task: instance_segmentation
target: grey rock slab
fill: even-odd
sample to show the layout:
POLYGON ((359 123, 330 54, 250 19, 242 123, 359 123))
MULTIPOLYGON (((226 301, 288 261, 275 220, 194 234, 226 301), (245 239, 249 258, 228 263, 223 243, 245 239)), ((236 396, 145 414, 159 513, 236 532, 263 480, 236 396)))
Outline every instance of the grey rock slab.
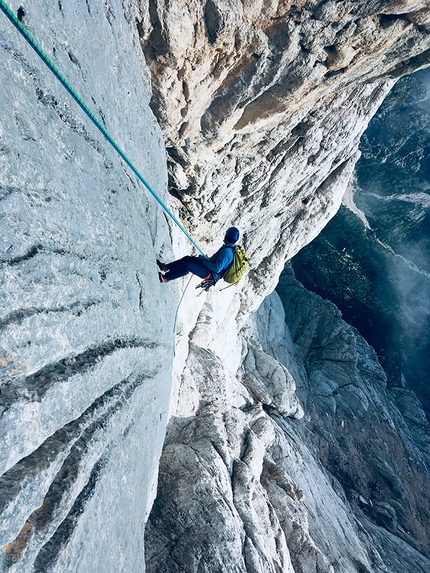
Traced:
MULTIPOLYGON (((2 63, 0 74, 0 250, 0 338, 1 476, 0 480, 2 571, 128 571, 143 568, 143 529, 154 494, 159 457, 164 436, 170 392, 175 291, 160 288, 155 260, 161 250, 171 248, 171 232, 159 207, 32 50, 1 13, 0 22, 0 47, 2 63)), ((162 198, 166 199, 167 176, 163 138, 149 106, 150 90, 148 74, 134 26, 135 5, 115 1, 108 4, 62 3, 24 7, 23 23, 90 108, 162 198)), ((20 5, 11 1, 11 8, 16 11, 20 5)))

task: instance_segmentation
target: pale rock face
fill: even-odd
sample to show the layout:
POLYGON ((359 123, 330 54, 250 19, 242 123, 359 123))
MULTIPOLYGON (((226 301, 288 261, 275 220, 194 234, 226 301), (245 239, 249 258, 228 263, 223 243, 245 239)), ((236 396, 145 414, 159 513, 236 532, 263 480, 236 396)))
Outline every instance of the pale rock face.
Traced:
MULTIPOLYGON (((149 571, 355 572, 423 573, 428 570, 422 512, 426 482, 424 465, 427 430, 414 397, 397 391, 395 409, 384 392, 384 376, 372 353, 341 320, 333 306, 313 303, 288 316, 288 331, 279 298, 263 299, 274 289, 286 260, 316 235, 337 210, 356 161, 359 137, 396 78, 429 62, 428 6, 420 1, 292 2, 263 1, 145 2, 102 0, 92 3, 46 2, 25 6, 24 23, 165 201, 168 182, 180 218, 210 255, 218 247, 226 226, 239 225, 252 264, 241 286, 195 298, 194 281, 177 307, 186 283, 159 285, 155 260, 189 253, 188 245, 147 194, 0 13, 1 122, 0 127, 2 280, 1 319, 1 511, 2 569, 6 571, 104 573, 144 571, 144 549, 149 571), (382 440, 374 440, 361 465, 360 415, 372 429, 383 425, 382 440), (362 476, 347 489, 336 472, 346 459, 345 447, 352 450, 350 476, 362 476), (374 472, 387 485, 375 492, 366 472, 375 458, 374 472), (144 525, 156 493, 157 470, 159 483, 144 547, 144 525), (351 432, 343 443, 342 420, 351 432), (324 447, 323 438, 334 448, 332 458, 324 447), (169 416, 165 448, 157 465, 169 416), (322 438, 308 416, 320 422, 322 438), (176 308, 178 312, 177 337, 173 333, 176 308), (417 479, 407 482, 410 469, 417 479)), ((10 1, 15 14, 21 4, 10 1)))
MULTIPOLYGON (((171 338, 174 294, 160 288, 153 253, 170 246, 170 235, 158 207, 126 169, 52 75, 1 13, 0 18, 0 98, 1 308, 0 372, 1 378, 0 506, 1 570, 21 572, 40 571, 138 571, 142 567, 144 522, 151 506, 168 410, 173 350, 171 338), (158 317, 168 315, 163 324, 158 317)), ((123 3, 50 3, 25 4, 24 23, 82 97, 147 176, 148 180, 164 194, 167 177, 161 132, 147 104, 150 88, 137 34, 123 13, 123 3)), ((125 5, 132 23, 133 5, 125 5)), ((15 14, 20 3, 11 1, 15 14)))
POLYGON ((268 406, 274 406, 282 414, 299 418, 303 416, 303 411, 295 396, 295 383, 293 378, 289 371, 278 362, 264 352, 252 341, 247 342, 247 352, 243 362, 244 373, 242 379, 244 385, 257 401, 268 406))
POLYGON ((420 0, 413 1, 381 0, 352 2, 348 1, 256 2, 211 0, 168 2, 157 0, 149 4, 149 17, 142 19, 141 42, 152 73, 153 94, 151 105, 160 121, 169 155, 170 190, 180 201, 182 211, 195 233, 212 252, 214 241, 231 222, 241 227, 252 263, 248 283, 243 287, 242 310, 245 315, 256 309, 264 296, 274 288, 285 261, 316 236, 337 209, 356 160, 359 139, 368 122, 397 77, 429 63, 428 5, 420 0))
POLYGON ((188 340, 190 350, 170 422, 161 464, 159 493, 147 527, 147 571, 289 571, 303 572, 424 571, 429 567, 424 531, 428 524, 428 505, 425 499, 429 467, 419 465, 428 445, 409 420, 422 417, 417 403, 399 395, 397 401, 410 418, 402 418, 385 389, 385 376, 372 350, 343 322, 333 305, 312 301, 293 288, 288 322, 293 338, 285 328, 279 303, 264 303, 252 323, 246 319, 274 287, 286 260, 314 238, 337 210, 355 164, 360 135, 397 77, 429 62, 428 7, 421 2, 355 2, 250 3, 209 1, 205 3, 153 3, 150 12, 151 29, 141 34, 142 45, 152 73, 153 89, 152 107, 160 121, 169 154, 169 185, 190 225, 211 252, 226 226, 234 223, 244 231, 243 241, 251 258, 251 269, 239 291, 240 309, 236 319, 241 331, 243 360, 235 373, 227 357, 232 346, 215 343, 214 328, 220 340, 234 327, 216 301, 219 292, 210 295, 188 340), (242 547, 241 554, 220 553, 220 519, 229 540, 242 547), (222 488, 213 476, 213 445, 225 466, 217 466, 224 477, 222 488), (271 439, 261 442, 253 433, 255 411, 271 439), (212 526, 206 512, 215 498, 218 521, 212 526), (212 404, 217 410, 217 424, 202 422, 212 404), (190 491, 188 472, 205 487, 190 491), (198 450, 199 457, 185 455, 184 445, 198 450), (271 516, 271 532, 265 528, 267 511, 271 516), (282 549, 273 553, 272 540, 282 549), (407 475, 421 476, 411 482, 407 475), (400 460, 409 459, 406 469, 400 460))
MULTIPOLYGON (((191 344, 184 376, 192 378, 199 396, 199 407, 193 416, 171 418, 161 461, 157 497, 147 529, 147 571, 169 571, 197 570, 201 566, 211 571, 293 571, 282 527, 260 482, 264 469, 266 449, 274 442, 275 434, 273 425, 259 403, 246 393, 246 389, 237 390, 233 387, 241 384, 235 379, 226 379, 224 368, 218 357, 211 352, 191 344), (232 409, 225 392, 235 392, 242 396, 242 404, 232 409)), ((288 398, 281 396, 282 406, 288 398)))
MULTIPOLYGON (((204 304, 189 340, 188 355, 182 377, 177 406, 172 412, 160 465, 158 495, 147 529, 147 571, 169 571, 198 570, 200 566, 210 571, 294 571, 281 524, 260 481, 267 465, 266 452, 276 438, 274 426, 262 407, 263 402, 299 419, 303 414, 294 392, 295 384, 287 369, 262 350, 253 340, 242 339, 242 355, 246 356, 242 367, 240 361, 220 360, 219 355, 229 356, 229 345, 225 337, 216 352, 208 349, 215 329, 224 333, 235 332, 235 314, 231 313, 232 307, 224 303, 224 313, 219 298, 213 297, 213 307, 208 301, 204 304), (263 380, 269 375, 273 383, 264 388, 263 380), (259 391, 265 395, 260 400, 259 391)), ((299 495, 290 483, 289 495, 296 499, 299 495)), ((240 357, 240 347, 235 353, 240 357)))
POLYGON ((374 352, 352 327, 343 322, 335 306, 309 293, 288 273, 282 277, 281 290, 286 316, 277 293, 270 296, 242 329, 243 359, 235 377, 228 376, 226 366, 213 351, 191 344, 183 380, 182 403, 192 404, 192 416, 183 411, 170 419, 160 466, 158 495, 146 529, 147 571, 247 571, 342 572, 380 571, 425 573, 430 565, 427 532, 429 517, 427 493, 430 483, 428 448, 430 429, 421 408, 409 391, 397 390, 395 396, 400 412, 386 388, 386 378, 374 352), (193 380, 192 401, 185 393, 193 380), (422 433, 419 441, 414 433, 418 424, 422 433), (295 385, 305 414, 294 395, 295 385))

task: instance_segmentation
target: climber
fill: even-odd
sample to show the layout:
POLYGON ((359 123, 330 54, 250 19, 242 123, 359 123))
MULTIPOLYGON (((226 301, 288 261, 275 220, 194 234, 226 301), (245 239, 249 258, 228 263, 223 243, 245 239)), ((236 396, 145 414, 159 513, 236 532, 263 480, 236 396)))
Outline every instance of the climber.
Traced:
POLYGON ((216 281, 221 278, 231 265, 233 261, 233 253, 235 244, 238 240, 240 235, 239 230, 234 227, 230 227, 226 232, 223 245, 212 257, 208 258, 200 256, 186 256, 176 261, 166 264, 156 260, 157 264, 160 270, 159 275, 160 282, 166 283, 186 275, 190 272, 205 280, 211 280, 216 281))

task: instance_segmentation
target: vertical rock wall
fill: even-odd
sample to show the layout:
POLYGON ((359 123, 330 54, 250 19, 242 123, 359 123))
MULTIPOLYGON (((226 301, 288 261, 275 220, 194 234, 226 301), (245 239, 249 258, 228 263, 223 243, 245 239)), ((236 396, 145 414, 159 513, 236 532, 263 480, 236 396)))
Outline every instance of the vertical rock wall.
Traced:
POLYGON ((227 225, 235 222, 245 233, 244 241, 253 262, 248 282, 243 288, 242 309, 245 314, 256 309, 263 297, 274 288, 285 261, 316 236, 337 209, 356 160, 359 139, 371 117, 396 79, 426 64, 430 57, 428 6, 420 0, 331 1, 311 0, 301 2, 187 1, 170 2, 155 0, 149 3, 149 11, 141 21, 140 32, 143 49, 152 73, 153 91, 151 105, 160 121, 169 155, 170 190, 179 200, 183 215, 210 250, 227 225))
MULTIPOLYGON (((252 269, 236 292, 213 292, 202 305, 186 298, 180 356, 175 367, 177 383, 160 470, 158 495, 147 528, 147 571, 340 572, 424 572, 429 565, 423 535, 428 514, 417 517, 426 492, 427 467, 420 465, 421 451, 404 428, 404 421, 384 390, 384 374, 373 353, 347 326, 328 315, 321 319, 321 331, 317 337, 305 309, 296 308, 302 333, 323 356, 317 365, 297 356, 295 346, 282 324, 280 304, 267 305, 257 318, 265 327, 250 326, 246 319, 275 285, 286 260, 315 237, 337 210, 356 161, 359 140, 368 122, 397 78, 427 64, 430 56, 429 9, 422 1, 328 2, 170 2, 151 1, 149 13, 141 21, 140 34, 145 56, 151 69, 153 85, 152 109, 160 120, 169 156, 169 189, 191 228, 211 252, 229 224, 240 226, 252 269), (373 475, 376 484, 384 472, 351 464, 349 472, 343 467, 353 444, 356 463, 363 451, 359 444, 381 425, 381 434, 366 454, 366 462, 387 441, 385 480, 401 472, 400 482, 408 483, 407 473, 417 471, 420 488, 409 482, 404 498, 395 490, 392 500, 382 486, 375 499, 369 490, 373 475), (368 406, 368 426, 362 435, 358 419, 350 441, 327 420, 331 415, 322 406, 312 431, 302 416, 314 414, 312 403, 320 394, 308 386, 319 382, 326 384, 321 391, 333 408, 345 409, 361 420, 361 400, 368 406), (368 482, 349 487, 339 479, 360 470, 368 482), (412 461, 403 468, 400 454, 413 449, 412 461), (331 435, 337 453, 327 459, 331 435), (364 513, 361 506, 375 501, 373 512, 364 513), (300 404, 294 392, 303 385, 300 404), (246 325, 238 339, 230 335, 246 325), (414 509, 403 512, 409 501, 414 509)), ((335 424, 348 423, 334 416, 335 424)))
MULTIPOLYGON (((153 496, 168 407, 171 375, 174 293, 159 288, 154 253, 171 244, 165 217, 69 96, 1 13, 0 18, 0 202, 1 214, 0 421, 0 501, 1 571, 58 571, 102 572, 137 571, 143 567, 143 529, 153 496)), ((133 21, 134 8, 118 2, 33 2, 23 5, 23 22, 67 79, 162 196, 166 188, 165 150, 158 125, 148 106, 150 86, 133 21)), ((16 12, 20 4, 12 0, 11 7, 16 12)))
MULTIPOLYGON (((150 182, 161 194, 168 185, 164 141, 168 147, 169 189, 184 222, 210 254, 228 225, 238 224, 251 260, 251 269, 239 288, 195 298, 192 284, 181 304, 173 378, 174 386, 166 444, 160 462, 159 492, 148 527, 147 557, 148 571, 344 571, 387 570, 381 551, 373 552, 369 528, 357 525, 335 481, 307 451, 314 447, 312 440, 299 442, 272 415, 299 421, 308 406, 299 402, 294 389, 306 378, 305 365, 282 343, 282 358, 265 347, 255 325, 237 334, 275 284, 286 259, 311 240, 335 213, 355 164, 359 139, 370 118, 397 77, 427 63, 430 45, 428 9, 421 1, 292 2, 135 2, 111 0, 47 3, 40 0, 19 10, 24 23, 150 182), (329 524, 332 509, 340 515, 329 524), (331 501, 322 513, 326 493, 331 501)), ((2 566, 5 571, 143 571, 143 526, 155 492, 155 477, 166 424, 173 361, 172 342, 177 285, 159 285, 154 257, 171 258, 173 240, 178 253, 187 252, 163 214, 3 17, 0 21, 1 78, 0 167, 2 267, 1 367, 2 447, 1 508, 2 566)), ((258 318, 287 339, 279 303, 258 318)), ((398 557, 398 539, 387 528, 392 560, 398 557)), ((407 553, 413 563, 425 559, 418 553, 407 553)), ((412 538, 421 543, 420 531, 412 531, 412 538)))
MULTIPOLYGON (((295 429, 310 449, 316 452, 319 460, 332 477, 332 487, 336 492, 336 482, 342 486, 340 497, 370 537, 366 544, 372 556, 372 545, 376 549, 389 571, 424 571, 429 567, 428 525, 430 518, 430 507, 427 494, 430 483, 430 428, 421 405, 410 390, 387 388, 387 378, 377 359, 376 354, 353 328, 345 323, 334 305, 308 292, 286 271, 281 277, 278 289, 286 312, 286 318, 294 345, 296 358, 305 365, 306 376, 300 378, 299 393, 306 412, 304 423, 295 429)), ((319 536, 327 528, 325 520, 320 518, 314 524, 319 536)), ((373 557, 373 568, 382 567, 373 557)), ((336 559, 336 551, 329 548, 332 558, 336 559)), ((308 491, 313 499, 315 493, 308 491)))
POLYGON ((188 354, 174 413, 170 420, 160 465, 158 493, 146 529, 147 572, 210 571, 308 573, 426 573, 429 567, 428 531, 430 514, 427 492, 430 485, 429 447, 430 429, 417 399, 407 390, 395 396, 386 388, 386 376, 374 352, 350 325, 345 324, 335 306, 308 292, 287 272, 280 287, 286 316, 277 293, 270 296, 242 329, 238 342, 242 343, 240 364, 227 358, 232 343, 225 334, 223 346, 213 344, 215 330, 227 333, 233 329, 226 301, 213 298, 203 306, 190 338, 188 354))

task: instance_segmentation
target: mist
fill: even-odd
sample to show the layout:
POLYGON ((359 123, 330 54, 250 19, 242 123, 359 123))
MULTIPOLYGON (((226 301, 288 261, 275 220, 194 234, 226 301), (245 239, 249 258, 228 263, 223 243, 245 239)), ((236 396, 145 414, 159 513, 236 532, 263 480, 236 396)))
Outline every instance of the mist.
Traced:
POLYGON ((375 349, 388 377, 388 385, 395 387, 406 387, 415 391, 430 419, 430 388, 427 375, 430 370, 430 68, 399 80, 384 102, 363 136, 361 144, 362 156, 357 164, 352 189, 336 217, 329 223, 320 236, 293 259, 293 265, 297 278, 309 289, 334 302, 342 312, 344 319, 351 323, 375 349))

